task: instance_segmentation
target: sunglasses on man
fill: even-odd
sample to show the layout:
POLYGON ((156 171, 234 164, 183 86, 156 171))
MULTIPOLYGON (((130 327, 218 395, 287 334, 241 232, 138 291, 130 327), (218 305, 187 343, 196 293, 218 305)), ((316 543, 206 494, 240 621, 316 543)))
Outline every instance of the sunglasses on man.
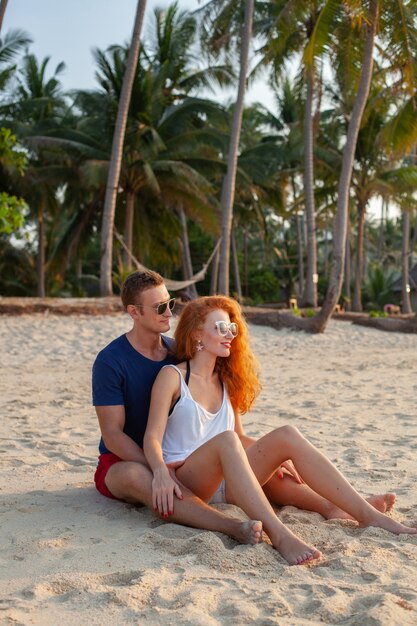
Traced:
POLYGON ((154 310, 155 310, 158 315, 162 315, 166 313, 168 307, 171 312, 172 312, 174 308, 176 300, 176 298, 171 298, 171 299, 156 305, 149 305, 137 304, 133 306, 139 307, 150 308, 154 310))

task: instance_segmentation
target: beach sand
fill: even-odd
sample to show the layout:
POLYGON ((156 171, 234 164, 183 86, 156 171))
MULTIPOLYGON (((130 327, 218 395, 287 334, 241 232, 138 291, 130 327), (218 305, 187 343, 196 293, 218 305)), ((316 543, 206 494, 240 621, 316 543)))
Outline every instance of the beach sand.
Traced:
MULTIPOLYGON (((324 552, 321 560, 307 566, 289 567, 267 542, 257 546, 243 546, 218 533, 200 531, 160 521, 147 509, 106 499, 96 492, 92 480, 97 457, 98 425, 91 402, 90 373, 95 354, 111 340, 131 327, 127 315, 58 317, 57 315, 0 316, 1 490, 1 559, 0 621, 8 625, 125 624, 212 626, 252 624, 258 626, 316 624, 383 625, 417 624, 417 537, 398 537, 377 529, 358 529, 352 521, 325 521, 320 515, 286 507, 276 512, 290 528, 324 552)), ((349 323, 332 321, 322 336, 251 326, 254 350, 263 367, 263 392, 254 409, 243 420, 248 434, 256 437, 287 423, 294 424, 339 466, 358 490, 365 495, 394 490, 399 494, 393 518, 417 526, 417 376, 417 337, 353 326, 349 323)), ((246 518, 235 506, 219 505, 223 509, 246 518)))

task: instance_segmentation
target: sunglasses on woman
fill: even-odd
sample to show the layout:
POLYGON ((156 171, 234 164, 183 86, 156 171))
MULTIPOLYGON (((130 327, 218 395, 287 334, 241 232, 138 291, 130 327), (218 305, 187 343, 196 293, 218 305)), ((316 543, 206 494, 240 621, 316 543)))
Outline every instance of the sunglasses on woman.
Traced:
POLYGON ((138 307, 151 308, 156 311, 157 315, 163 315, 166 311, 168 307, 171 312, 172 312, 174 308, 175 304, 176 298, 172 298, 168 300, 157 305, 148 305, 138 304, 134 306, 138 307))
POLYGON ((236 337, 238 333, 238 327, 237 323, 234 322, 228 323, 224 321, 218 321, 214 323, 219 335, 223 337, 227 335, 229 330, 233 337, 236 337))

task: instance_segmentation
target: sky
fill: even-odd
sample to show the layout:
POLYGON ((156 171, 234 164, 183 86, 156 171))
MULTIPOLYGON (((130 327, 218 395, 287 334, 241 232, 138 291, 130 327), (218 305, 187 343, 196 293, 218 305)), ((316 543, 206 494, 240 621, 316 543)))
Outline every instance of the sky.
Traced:
MULTIPOLYGON (((12 28, 20 28, 29 33, 33 40, 29 50, 39 58, 52 57, 49 64, 51 73, 62 60, 66 63, 66 69, 60 76, 61 82, 66 90, 73 89, 90 89, 95 87, 94 66, 91 50, 96 47, 105 49, 112 44, 123 44, 130 41, 138 0, 63 0, 9 0, 3 24, 2 34, 12 28)), ((264 81, 257 81, 248 93, 247 102, 258 101, 273 109, 274 97, 264 81)), ((171 4, 171 0, 148 0, 145 15, 144 34, 150 27, 150 19, 156 7, 164 7, 171 4)), ((178 0, 180 9, 195 11, 201 4, 196 0, 178 0)), ((221 97, 222 101, 233 96, 229 91, 225 96, 221 97)))

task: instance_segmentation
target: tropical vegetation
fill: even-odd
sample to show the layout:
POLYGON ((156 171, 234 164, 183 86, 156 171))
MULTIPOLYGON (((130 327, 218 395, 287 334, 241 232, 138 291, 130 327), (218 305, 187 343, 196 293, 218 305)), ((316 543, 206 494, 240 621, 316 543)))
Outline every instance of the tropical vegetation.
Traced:
POLYGON ((210 0, 194 13, 184 11, 179 1, 148 16, 145 0, 139 0, 131 43, 116 42, 106 50, 93 51, 97 82, 91 90, 64 91, 60 78, 64 64, 36 58, 30 51, 31 35, 19 30, 1 34, 0 45, 0 295, 81 296, 114 294, 137 261, 173 279, 188 281, 206 263, 220 238, 220 245, 204 280, 184 288, 190 297, 217 291, 230 293, 245 303, 285 307, 295 297, 298 307, 308 307, 309 315, 293 317, 295 326, 321 332, 337 304, 354 311, 383 310, 385 303, 400 303, 406 313, 412 310, 410 295, 417 287, 410 283, 410 272, 417 259, 417 0, 302 0, 237 1, 210 0), (274 107, 245 100, 247 87, 261 73, 275 94, 274 107), (142 35, 143 18, 152 26, 146 37, 142 35))

